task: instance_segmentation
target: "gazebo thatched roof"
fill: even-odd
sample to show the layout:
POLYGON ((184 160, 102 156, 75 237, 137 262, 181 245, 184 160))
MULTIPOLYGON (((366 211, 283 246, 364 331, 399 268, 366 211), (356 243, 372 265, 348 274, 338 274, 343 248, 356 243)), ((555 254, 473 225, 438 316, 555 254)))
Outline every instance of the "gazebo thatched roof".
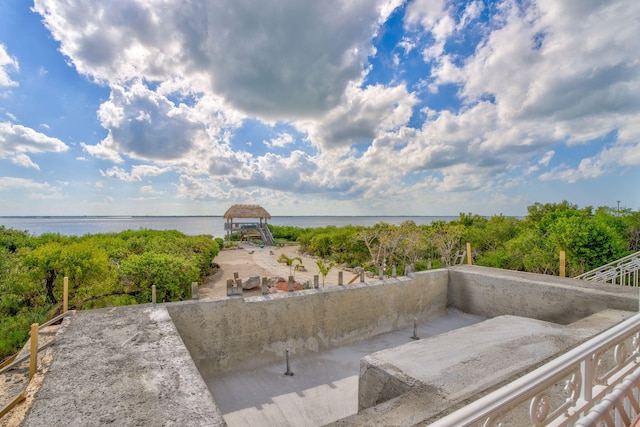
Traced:
POLYGON ((223 217, 227 219, 240 218, 258 218, 271 219, 271 216, 265 209, 258 205, 233 205, 226 211, 223 217))

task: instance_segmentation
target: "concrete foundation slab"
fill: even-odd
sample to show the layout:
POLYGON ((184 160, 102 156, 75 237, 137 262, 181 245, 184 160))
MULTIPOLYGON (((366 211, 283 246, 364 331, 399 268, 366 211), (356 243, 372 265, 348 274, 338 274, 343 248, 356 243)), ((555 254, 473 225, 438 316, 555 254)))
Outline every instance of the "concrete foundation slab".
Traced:
POLYGON ((55 340, 55 357, 24 421, 23 426, 100 426, 109 424, 116 426, 134 425, 155 426, 224 426, 224 421, 171 320, 164 305, 147 305, 78 312, 66 319, 55 340))
MULTIPOLYGON (((222 375, 213 375, 204 378, 229 427, 255 425, 265 426, 280 425, 303 426, 320 426, 354 414, 358 408, 358 379, 360 360, 363 356, 384 349, 412 342, 413 326, 338 348, 313 354, 307 354, 289 359, 294 376, 285 376, 285 361, 258 369, 239 371, 222 375)), ((418 323, 418 335, 425 338, 474 324, 485 319, 451 309, 446 315, 418 323)))

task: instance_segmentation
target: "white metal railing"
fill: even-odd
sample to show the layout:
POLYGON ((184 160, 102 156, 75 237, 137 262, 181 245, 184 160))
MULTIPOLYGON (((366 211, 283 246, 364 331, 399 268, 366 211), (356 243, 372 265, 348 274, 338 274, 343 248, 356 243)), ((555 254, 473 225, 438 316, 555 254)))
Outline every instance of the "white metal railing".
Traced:
POLYGON ((588 414, 576 423, 576 427, 588 427, 597 425, 618 426, 630 426, 633 421, 635 416, 640 413, 639 393, 640 387, 640 368, 635 370, 632 374, 626 377, 623 382, 617 385, 611 393, 604 397, 602 401, 595 405, 588 414))
POLYGON ((640 265, 640 251, 603 266, 575 277, 577 279, 588 280, 616 284, 624 286, 632 286, 639 287, 640 265))
POLYGON ((526 375, 431 424, 433 426, 494 426, 498 427, 510 425, 557 426, 591 425, 580 420, 595 419, 607 426, 628 425, 624 420, 632 420, 638 415, 638 394, 633 392, 640 384, 640 313, 624 321, 526 375))

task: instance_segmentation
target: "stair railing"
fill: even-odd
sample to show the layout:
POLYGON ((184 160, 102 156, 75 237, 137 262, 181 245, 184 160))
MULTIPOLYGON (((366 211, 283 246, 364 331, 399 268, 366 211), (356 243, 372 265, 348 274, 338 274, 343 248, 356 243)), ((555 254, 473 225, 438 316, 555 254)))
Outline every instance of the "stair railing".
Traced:
POLYGON ((637 252, 598 268, 574 277, 577 279, 594 281, 635 287, 639 287, 640 265, 640 251, 637 252))

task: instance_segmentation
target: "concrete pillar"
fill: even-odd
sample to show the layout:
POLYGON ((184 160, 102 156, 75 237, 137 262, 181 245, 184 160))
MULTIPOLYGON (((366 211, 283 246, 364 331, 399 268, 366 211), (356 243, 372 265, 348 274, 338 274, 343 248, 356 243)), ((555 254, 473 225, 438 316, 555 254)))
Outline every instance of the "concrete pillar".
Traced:
POLYGON ((314 289, 318 289, 319 287, 319 277, 318 275, 314 275, 314 281, 313 285, 314 289))
POLYGON ((151 288, 152 294, 152 304, 155 305, 156 303, 156 286, 154 285, 152 285, 152 290, 151 288))
POLYGON ((566 277, 566 255, 565 251, 560 251, 560 277, 566 277))
POLYGON ((430 270, 432 269, 431 259, 429 259, 427 263, 427 269, 430 270))
POLYGON ((293 292, 294 290, 294 280, 293 276, 289 276, 288 281, 288 290, 289 292, 293 292))
POLYGON ((198 300, 199 298, 198 287, 198 283, 196 282, 192 282, 192 300, 198 300))
POLYGON ((344 284, 343 279, 343 271, 339 271, 338 274, 338 285, 342 285, 344 284))
POLYGON ((384 277, 384 269, 385 268, 381 267, 379 269, 379 279, 381 279, 381 281, 384 277))
POLYGON ((238 279, 235 281, 236 285, 236 295, 242 295, 242 289, 243 291, 242 284, 242 279, 238 279))
POLYGON ((234 295, 234 291, 233 287, 234 281, 233 279, 227 279, 227 295, 228 297, 234 295))
POLYGON ((360 273, 360 281, 361 283, 365 282, 365 272, 364 268, 363 268, 360 273))
POLYGON ((393 265, 392 268, 392 277, 396 278, 395 277, 397 276, 396 265, 393 265))
POLYGON ((262 295, 266 295, 268 294, 267 277, 262 277, 261 279, 262 291, 262 295))

